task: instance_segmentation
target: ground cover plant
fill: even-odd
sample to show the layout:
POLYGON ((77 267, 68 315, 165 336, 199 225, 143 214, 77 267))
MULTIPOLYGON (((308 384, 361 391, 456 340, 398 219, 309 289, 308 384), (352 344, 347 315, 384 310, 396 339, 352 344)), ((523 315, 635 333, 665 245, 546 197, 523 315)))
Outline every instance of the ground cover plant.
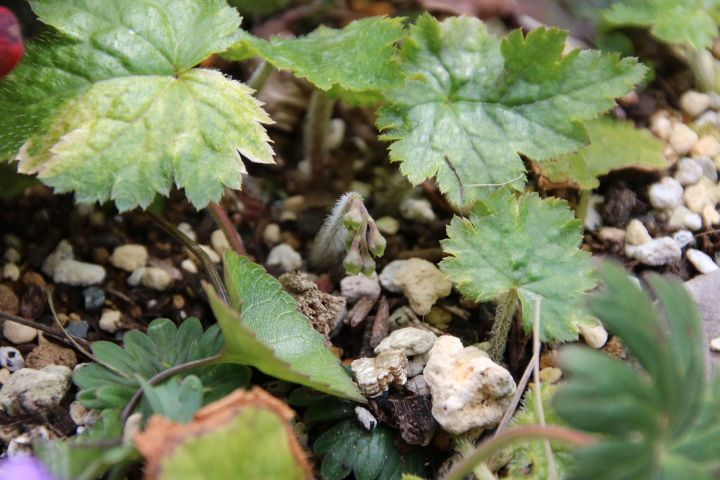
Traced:
POLYGON ((289 478, 362 479, 439 478, 714 478, 718 471, 717 387, 707 350, 720 348, 720 313, 709 296, 718 268, 709 255, 720 250, 718 166, 720 162, 720 96, 714 93, 717 17, 713 2, 617 2, 588 9, 598 28, 577 39, 577 25, 530 18, 523 5, 495 20, 491 2, 300 2, 235 2, 223 0, 28 0, 0 13, 0 50, 9 60, 0 62, 0 158, 3 206, 19 205, 3 224, 4 260, 0 293, 3 445, 0 479, 29 471, 38 478, 289 478), (661 59, 623 55, 607 45, 616 33, 628 41, 670 43, 668 79, 661 59), (652 269, 688 280, 687 286, 649 274, 652 269), (624 262, 629 272, 603 262, 607 255, 624 262), (601 49, 572 47, 596 39, 601 49), (37 202, 60 205, 52 215, 37 202), (58 228, 60 234, 24 234, 58 228), (21 26, 33 34, 23 43, 21 26))

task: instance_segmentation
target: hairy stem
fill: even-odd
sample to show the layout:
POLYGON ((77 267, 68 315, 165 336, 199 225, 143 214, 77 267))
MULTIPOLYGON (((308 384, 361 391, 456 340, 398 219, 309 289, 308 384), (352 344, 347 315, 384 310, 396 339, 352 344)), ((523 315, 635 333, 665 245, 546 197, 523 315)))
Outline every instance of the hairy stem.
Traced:
POLYGON ((251 76, 246 83, 247 86, 255 90, 255 95, 257 95, 262 89, 274 70, 273 66, 269 62, 262 60, 254 71, 251 76))
POLYGON ((516 290, 511 290, 501 297, 497 306, 495 319, 492 327, 491 334, 490 345, 488 353, 494 362, 501 362, 506 347, 509 331, 513 321, 517 308, 517 301, 518 299, 516 290))
POLYGON ((305 158, 311 163, 313 179, 316 181, 325 177, 327 165, 327 156, 326 139, 329 122, 331 118, 335 100, 331 99, 323 92, 319 90, 314 90, 311 96, 306 116, 303 135, 304 135, 305 158))
POLYGON ((149 216, 162 228, 170 235, 178 241, 189 250, 200 260, 214 287, 222 301, 229 305, 230 299, 221 277, 212 261, 204 250, 195 242, 169 222, 159 215, 149 210, 144 212, 149 216))
POLYGON ((232 249, 240 255, 247 256, 247 251, 244 246, 242 239, 231 221, 224 208, 219 203, 211 202, 209 206, 211 214, 216 223, 225 235, 232 249))
POLYGON ((476 465, 487 460, 496 452, 518 440, 545 439, 561 442, 581 447, 593 444, 596 440, 587 434, 564 427, 531 425, 519 427, 508 430, 499 436, 488 439, 477 447, 474 451, 453 467, 442 480, 463 480, 465 476, 471 473, 476 465))
MULTIPOLYGON (((217 354, 209 357, 180 364, 162 371, 152 377, 148 380, 148 384, 153 386, 177 374, 193 369, 211 365, 218 362, 221 358, 221 354, 217 354)), ((121 417, 122 423, 125 423, 129 417, 137 407, 143 396, 143 389, 139 388, 123 410, 121 417)))

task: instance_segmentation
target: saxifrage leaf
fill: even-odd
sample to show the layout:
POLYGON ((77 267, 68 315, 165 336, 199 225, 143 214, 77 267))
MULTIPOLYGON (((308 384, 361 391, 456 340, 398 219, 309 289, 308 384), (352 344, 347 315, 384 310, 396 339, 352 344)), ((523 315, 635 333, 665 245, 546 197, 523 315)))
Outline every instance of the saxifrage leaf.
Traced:
POLYGON ((147 208, 157 193, 167 195, 174 182, 198 209, 220 198, 225 187, 239 188, 245 170, 241 155, 255 162, 272 163, 272 152, 263 124, 271 121, 245 85, 225 78, 220 72, 191 68, 212 53, 224 50, 236 40, 239 15, 222 0, 160 0, 150 3, 139 0, 96 2, 89 0, 34 0, 31 4, 41 20, 58 29, 29 44, 23 64, 0 84, 0 157, 18 159, 21 173, 36 174, 46 183, 61 192, 75 191, 78 201, 87 202, 113 200, 121 211, 139 206, 147 208))
POLYGON ((583 191, 599 187, 598 177, 606 174, 614 170, 631 167, 645 167, 661 169, 667 167, 663 152, 664 144, 645 129, 637 129, 629 122, 618 121, 606 118, 591 121, 586 124, 591 144, 575 153, 553 160, 538 163, 541 174, 553 182, 575 182, 583 191))
POLYGON ((572 427, 604 435, 597 444, 576 453, 577 466, 568 478, 576 479, 693 478, 699 479, 717 478, 720 468, 720 381, 707 381, 701 318, 692 298, 679 282, 665 280, 656 275, 648 280, 658 300, 656 309, 651 299, 636 286, 620 268, 607 264, 602 270, 605 289, 591 301, 591 311, 620 339, 639 364, 639 369, 595 350, 575 346, 566 348, 561 354, 563 369, 571 375, 569 382, 558 390, 554 402, 557 413, 572 427))
POLYGON ((450 18, 440 22, 424 14, 411 29, 409 37, 403 42, 401 56, 406 78, 404 85, 386 94, 390 104, 380 110, 377 123, 385 138, 391 140, 390 157, 414 185, 435 176, 442 191, 457 205, 468 206, 485 195, 489 187, 507 183, 519 190, 524 184, 524 166, 519 153, 538 161, 551 159, 572 152, 587 143, 588 138, 582 123, 611 108, 615 98, 626 93, 643 78, 646 69, 633 59, 592 51, 575 51, 563 56, 567 33, 554 29, 538 29, 525 36, 518 29, 501 41, 490 34, 479 20, 464 17, 450 18))
POLYGON ((588 321, 582 302, 582 294, 596 285, 591 276, 590 255, 578 248, 581 241, 582 228, 565 201, 553 198, 541 199, 535 192, 517 197, 505 188, 492 194, 486 201, 476 204, 468 219, 454 217, 447 230, 449 238, 441 242, 444 251, 450 255, 441 262, 440 267, 466 297, 479 301, 488 301, 515 289, 522 306, 522 317, 526 331, 531 331, 534 314, 534 298, 541 297, 541 337, 543 341, 569 341, 577 338, 576 324, 588 321))
POLYGON ((225 282, 231 298, 232 306, 224 304, 211 288, 207 288, 211 306, 225 337, 225 346, 222 353, 222 361, 254 366, 265 373, 281 379, 301 384, 329 394, 361 402, 367 402, 349 375, 326 345, 323 336, 312 327, 309 319, 299 312, 292 296, 283 290, 279 282, 260 266, 232 252, 225 254, 225 282))
POLYGON ((717 17, 720 13, 720 2, 713 0, 624 0, 615 3, 605 12, 604 19, 612 26, 623 26, 649 27, 652 34, 658 39, 668 43, 679 44, 686 43, 697 49, 709 47, 714 39, 718 34, 717 17))
POLYGON ((307 36, 295 39, 272 38, 269 42, 243 32, 242 40, 224 54, 229 59, 240 60, 253 56, 260 56, 278 68, 291 71, 297 76, 308 80, 322 90, 340 89, 355 93, 376 92, 383 92, 399 85, 402 79, 401 71, 396 57, 397 53, 396 42, 402 38, 405 33, 401 18, 373 17, 352 22, 344 28, 339 30, 322 26, 307 36))

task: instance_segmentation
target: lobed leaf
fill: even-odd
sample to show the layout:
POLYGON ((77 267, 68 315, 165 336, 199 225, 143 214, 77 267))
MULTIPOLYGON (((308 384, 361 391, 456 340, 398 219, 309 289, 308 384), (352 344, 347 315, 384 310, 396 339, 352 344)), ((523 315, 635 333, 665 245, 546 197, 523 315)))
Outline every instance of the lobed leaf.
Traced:
POLYGON ((306 79, 322 90, 342 94, 341 89, 358 99, 357 94, 381 93, 398 86, 402 78, 395 45, 405 34, 401 18, 372 17, 354 21, 342 29, 333 29, 322 26, 305 37, 293 39, 275 38, 267 41, 243 32, 242 40, 229 49, 223 56, 235 60, 241 60, 254 56, 260 56, 277 68, 291 71, 297 76, 306 79))
POLYGON ((719 396, 720 382, 710 383, 707 379, 700 317, 692 298, 679 282, 664 280, 657 276, 649 281, 658 299, 658 307, 617 267, 606 265, 601 269, 605 289, 591 301, 591 310, 607 327, 621 339, 641 367, 635 368, 599 352, 579 347, 568 348, 560 354, 565 370, 571 374, 571 381, 560 389, 555 398, 556 411, 569 425, 591 432, 604 434, 600 443, 576 453, 577 466, 568 478, 586 479, 677 478, 681 475, 701 479, 716 478, 720 470, 720 419, 719 396))
POLYGON ((609 118, 588 121, 586 125, 591 144, 577 152, 557 159, 537 163, 540 173, 554 183, 574 182, 583 190, 590 190, 599 186, 598 178, 614 170, 632 167, 664 168, 668 166, 663 155, 664 144, 645 129, 636 129, 630 122, 616 121, 609 118))
POLYGON ((326 345, 323 335, 312 328, 309 320, 297 310, 297 304, 291 295, 284 291, 280 283, 260 266, 232 252, 225 254, 225 283, 231 298, 232 305, 225 305, 210 287, 206 288, 212 309, 225 336, 225 346, 222 353, 222 361, 252 366, 274 377, 308 386, 322 392, 360 402, 367 402, 349 375, 326 345))
POLYGON ((622 26, 649 27, 652 34, 661 41, 674 44, 688 44, 697 49, 710 47, 714 38, 718 35, 717 19, 720 12, 720 3, 716 0, 633 0, 614 3, 611 8, 605 11, 604 20, 611 26, 622 26))
POLYGON ((441 190, 457 205, 468 206, 483 197, 488 187, 507 184, 518 190, 524 185, 524 167, 519 153, 541 162, 575 151, 589 141, 582 123, 613 107, 613 99, 626 93, 643 78, 646 69, 633 59, 592 51, 575 51, 563 56, 567 33, 554 29, 537 29, 524 37, 518 29, 501 41, 492 36, 479 20, 465 17, 449 18, 440 23, 429 15, 422 15, 411 29, 409 37, 403 42, 401 57, 406 79, 403 85, 385 94, 391 104, 380 109, 377 125, 385 133, 384 138, 393 142, 390 147, 390 161, 400 162, 401 170, 414 185, 435 176, 441 190))
POLYGON ((239 18, 236 11, 225 4, 224 0, 158 0, 149 4, 141 0, 98 2, 87 0, 34 0, 31 4, 40 19, 58 29, 29 44, 22 65, 0 83, 0 157, 19 159, 19 171, 39 178, 60 192, 74 191, 81 202, 114 200, 120 211, 149 206, 157 192, 166 196, 174 183, 185 190, 189 199, 198 209, 221 197, 224 187, 240 188, 244 167, 241 155, 255 162, 272 163, 272 150, 262 124, 271 121, 245 85, 225 78, 220 72, 191 68, 212 53, 224 50, 235 40, 239 18))
POLYGON ((534 314, 534 300, 537 295, 541 297, 541 337, 543 341, 561 342, 577 339, 576 324, 589 320, 582 303, 582 294, 595 286, 591 274, 590 255, 578 248, 581 241, 582 228, 565 202, 557 199, 541 199, 537 194, 531 193, 517 197, 503 188, 475 206, 468 219, 454 217, 447 230, 449 238, 441 242, 442 249, 449 254, 439 265, 465 297, 479 301, 490 301, 512 290, 516 291, 522 306, 522 319, 526 331, 531 331, 534 314))

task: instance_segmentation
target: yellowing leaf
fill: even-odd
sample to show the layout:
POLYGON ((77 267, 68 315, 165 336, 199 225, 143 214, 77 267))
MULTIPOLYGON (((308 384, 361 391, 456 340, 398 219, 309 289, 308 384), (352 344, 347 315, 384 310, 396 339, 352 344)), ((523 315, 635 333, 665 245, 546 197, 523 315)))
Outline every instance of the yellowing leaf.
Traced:
POLYGON ((547 160, 576 150, 588 142, 588 138, 582 123, 611 108, 615 98, 628 92, 643 76, 646 69, 634 60, 594 51, 575 51, 563 56, 567 34, 557 29, 538 29, 525 36, 519 31, 514 31, 501 42, 490 34, 479 20, 464 17, 450 18, 440 22, 425 14, 411 29, 409 37, 403 43, 401 55, 406 78, 405 84, 385 95, 391 104, 380 110, 377 124, 385 133, 384 138, 393 141, 390 147, 391 161, 401 162, 400 169, 414 185, 435 176, 441 189, 454 204, 468 206, 484 196, 489 187, 507 184, 518 190, 524 185, 524 167, 519 152, 535 160, 547 160))

